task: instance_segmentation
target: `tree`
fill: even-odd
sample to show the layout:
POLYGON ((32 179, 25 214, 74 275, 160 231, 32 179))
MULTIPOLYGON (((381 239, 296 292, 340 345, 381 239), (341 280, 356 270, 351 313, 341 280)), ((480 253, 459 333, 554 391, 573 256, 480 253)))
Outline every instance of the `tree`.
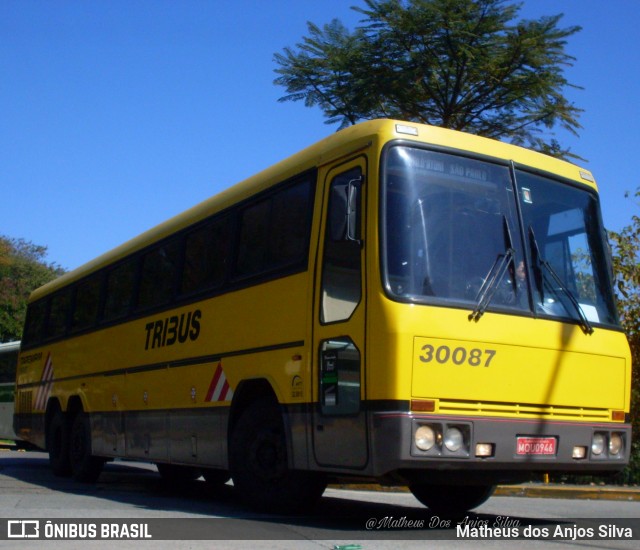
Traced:
POLYGON ((54 264, 49 264, 44 261, 47 251, 46 247, 36 245, 22 239, 13 239, 0 235, 0 342, 6 342, 20 339, 25 318, 27 300, 30 293, 36 288, 52 280, 63 273, 63 269, 54 264))
POLYGON ((358 28, 351 32, 337 19, 321 28, 308 22, 309 35, 293 49, 288 47, 273 56, 277 64, 275 83, 286 88, 287 94, 278 101, 304 101, 307 106, 320 106, 330 124, 340 122, 340 128, 371 118, 395 118, 441 126, 520 144, 560 157, 575 157, 553 137, 552 129, 557 126, 577 136, 581 110, 568 101, 562 94, 564 87, 580 88, 567 82, 563 72, 575 59, 565 52, 566 39, 580 30, 578 26, 558 28, 562 15, 515 21, 521 6, 501 0, 365 0, 366 8, 351 8, 366 17, 358 28))
MULTIPOLYGON (((640 219, 639 215, 633 215, 631 224, 625 227, 619 232, 609 232, 609 236, 613 250, 613 263, 618 302, 618 309, 621 321, 628 338, 631 350, 633 364, 631 402, 633 439, 631 462, 625 481, 632 482, 640 482, 640 264, 640 219)), ((634 195, 640 198, 640 188, 634 195)))

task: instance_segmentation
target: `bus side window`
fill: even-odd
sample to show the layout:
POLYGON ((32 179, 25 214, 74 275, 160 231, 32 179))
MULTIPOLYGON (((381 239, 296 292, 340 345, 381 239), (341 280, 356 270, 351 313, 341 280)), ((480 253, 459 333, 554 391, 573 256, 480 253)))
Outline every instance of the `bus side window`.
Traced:
POLYGON ((143 256, 137 308, 145 309, 166 304, 172 299, 174 291, 179 258, 180 244, 176 238, 152 250, 143 256))
POLYGON ((51 305, 47 323, 47 338, 53 338, 63 336, 66 332, 69 313, 70 297, 69 289, 53 295, 51 301, 51 305))
POLYGON ((15 352, 3 353, 0 356, 0 384, 15 383, 16 376, 17 354, 17 349, 15 352))
POLYGON ((208 289, 215 289, 221 287, 225 282, 232 241, 231 226, 231 219, 227 217, 221 219, 217 219, 194 231, 187 235, 185 247, 185 261, 180 292, 182 294, 189 294, 208 289))
POLYGON ((98 314, 100 302, 100 295, 102 283, 102 272, 92 276, 78 285, 76 289, 75 300, 73 311, 71 328, 72 332, 80 331, 91 327, 95 324, 98 314))
POLYGON ((34 345, 40 343, 44 337, 43 333, 48 300, 43 299, 29 305, 27 312, 24 334, 22 340, 23 344, 34 345))
POLYGON ((267 199, 243 209, 240 214, 240 232, 236 270, 236 276, 245 277, 260 274, 268 267, 268 242, 269 218, 271 207, 271 201, 267 199))
POLYGON ((309 176, 291 185, 281 189, 266 198, 243 208, 239 214, 239 233, 238 252, 235 276, 241 279, 260 275, 275 273, 300 264, 306 259, 310 234, 310 224, 313 205, 313 181, 309 176))
POLYGON ((109 321, 121 318, 129 312, 132 300, 136 271, 137 257, 133 257, 120 264, 108 273, 103 321, 109 321))
POLYGON ((309 238, 309 223, 312 204, 311 195, 312 188, 310 180, 306 180, 278 193, 273 197, 271 215, 270 241, 269 245, 271 260, 274 267, 279 267, 295 263, 306 257, 309 238))

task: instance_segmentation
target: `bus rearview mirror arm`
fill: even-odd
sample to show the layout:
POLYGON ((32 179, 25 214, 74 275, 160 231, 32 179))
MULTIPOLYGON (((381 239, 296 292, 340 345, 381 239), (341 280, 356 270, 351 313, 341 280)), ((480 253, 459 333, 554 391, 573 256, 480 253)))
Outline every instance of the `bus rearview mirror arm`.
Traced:
POLYGON ((336 185, 332 186, 331 191, 328 222, 329 224, 329 234, 332 241, 337 242, 355 242, 361 245, 361 232, 360 228, 361 212, 361 198, 362 178, 358 178, 341 185, 336 185))

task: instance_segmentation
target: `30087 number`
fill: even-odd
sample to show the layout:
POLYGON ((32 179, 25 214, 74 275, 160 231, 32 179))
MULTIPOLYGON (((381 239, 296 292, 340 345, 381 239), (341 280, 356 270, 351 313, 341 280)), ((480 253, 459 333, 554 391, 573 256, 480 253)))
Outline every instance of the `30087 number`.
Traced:
POLYGON ((424 363, 429 363, 434 361, 441 364, 452 363, 455 365, 460 365, 467 364, 473 367, 483 366, 488 368, 496 354, 496 350, 475 348, 469 349, 461 346, 453 348, 447 345, 435 346, 428 344, 421 347, 420 361, 424 363))

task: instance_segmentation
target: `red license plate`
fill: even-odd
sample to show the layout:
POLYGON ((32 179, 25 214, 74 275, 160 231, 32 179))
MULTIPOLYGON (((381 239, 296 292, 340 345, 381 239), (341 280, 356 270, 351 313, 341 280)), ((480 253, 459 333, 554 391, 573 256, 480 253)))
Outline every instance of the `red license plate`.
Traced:
POLYGON ((517 455, 556 455, 556 438, 552 437, 517 437, 517 455))

